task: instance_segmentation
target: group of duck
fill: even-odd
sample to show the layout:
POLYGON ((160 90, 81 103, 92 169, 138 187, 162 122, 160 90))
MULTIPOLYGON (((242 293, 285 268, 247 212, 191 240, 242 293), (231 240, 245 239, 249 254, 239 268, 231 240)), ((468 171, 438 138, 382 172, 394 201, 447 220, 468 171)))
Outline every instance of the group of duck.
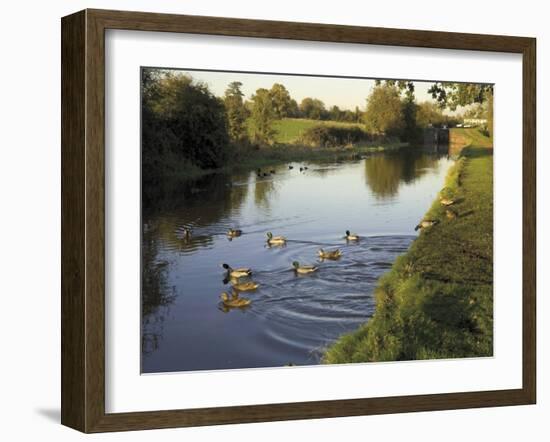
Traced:
MULTIPOLYGON (((446 207, 445 213, 447 218, 450 220, 454 219, 458 217, 458 212, 451 207, 456 203, 456 200, 448 198, 442 197, 440 199, 440 204, 446 207)), ((425 229, 433 226, 439 223, 441 221, 437 219, 424 219, 415 227, 415 231, 418 231, 420 229, 425 229)))
MULTIPOLYGON (((249 268, 233 268, 225 263, 221 265, 226 270, 226 276, 224 282, 231 282, 231 294, 224 292, 220 295, 224 308, 243 308, 251 305, 251 300, 240 296, 241 292, 255 291, 259 287, 258 283, 250 279, 253 271, 249 268)), ((296 274, 303 275, 314 273, 320 268, 314 265, 302 265, 297 261, 292 262, 292 269, 296 274)), ((340 249, 328 250, 321 249, 318 250, 318 255, 321 261, 326 260, 339 260, 343 253, 340 249)), ((455 200, 443 197, 440 200, 440 204, 446 207, 446 215, 449 220, 458 217, 458 213, 450 207, 455 204, 455 200)), ((283 236, 274 236, 271 232, 267 232, 267 238, 266 242, 269 247, 274 246, 285 246, 288 240, 283 236)), ((440 222, 438 219, 424 219, 415 227, 415 231, 432 227, 440 222)), ((244 232, 240 229, 229 229, 226 236, 231 240, 235 238, 240 237, 244 232)), ((347 229, 344 238, 347 242, 355 242, 360 239, 359 235, 352 233, 347 229)), ((184 228, 184 234, 185 238, 190 239, 191 229, 184 228)))
MULTIPOLYGON (((271 169, 267 171, 262 171, 261 169, 257 169, 256 174, 258 178, 264 177, 268 177, 276 174, 276 170, 272 169, 271 169)), ((302 166, 298 168, 301 173, 302 172, 308 170, 308 166, 302 166)), ((290 170, 294 169, 294 166, 290 165, 288 167, 289 171, 290 170)))
MULTIPOLYGON (((233 268, 225 263, 221 265, 226 270, 226 277, 224 281, 231 282, 231 294, 223 292, 220 297, 225 308, 241 308, 249 306, 252 300, 240 296, 241 292, 255 291, 259 287, 258 283, 250 279, 253 270, 249 268, 233 268)), ((302 265, 297 261, 292 262, 292 269, 296 274, 303 275, 314 273, 320 268, 314 265, 302 265)), ((338 260, 342 255, 341 249, 327 250, 322 248, 318 250, 318 255, 321 260, 338 260)), ((288 240, 283 236, 275 236, 268 231, 266 243, 269 247, 276 246, 285 246, 288 240)), ((229 229, 227 233, 228 238, 231 239, 241 236, 243 232, 239 229, 229 229)), ((360 237, 356 234, 352 234, 348 229, 344 238, 348 241, 358 241, 360 237)))

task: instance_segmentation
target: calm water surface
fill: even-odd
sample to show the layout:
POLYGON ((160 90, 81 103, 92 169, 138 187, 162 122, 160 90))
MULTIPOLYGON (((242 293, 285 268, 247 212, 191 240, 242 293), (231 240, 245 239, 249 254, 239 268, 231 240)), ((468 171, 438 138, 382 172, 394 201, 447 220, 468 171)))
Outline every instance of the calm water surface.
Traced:
POLYGON ((374 154, 358 161, 313 163, 293 163, 293 171, 286 164, 269 168, 277 170, 273 176, 258 178, 255 171, 231 175, 212 175, 193 182, 160 186, 146 186, 143 196, 142 278, 142 373, 282 366, 287 364, 308 365, 318 364, 324 348, 342 334, 352 331, 371 317, 375 307, 373 292, 378 278, 390 268, 395 258, 406 251, 415 236, 414 227, 424 214, 441 188, 452 161, 446 157, 408 151, 397 153, 374 154), (220 304, 220 294, 231 289, 224 282, 222 263, 254 269, 253 280, 261 284, 256 292, 242 293, 253 302, 248 309, 224 310, 220 304), (291 267, 293 260, 321 266, 313 275, 296 276, 291 267), (342 249, 341 260, 319 262, 317 252, 320 247, 342 249), (287 247, 267 247, 265 242, 268 231, 288 237, 287 247), (346 228, 364 237, 357 243, 347 243, 343 238, 346 228), (243 229, 243 235, 230 241, 225 233, 230 227, 243 229), (183 227, 190 227, 193 232, 191 240, 185 241, 183 227), (308 171, 298 171, 303 164, 308 166, 308 171))

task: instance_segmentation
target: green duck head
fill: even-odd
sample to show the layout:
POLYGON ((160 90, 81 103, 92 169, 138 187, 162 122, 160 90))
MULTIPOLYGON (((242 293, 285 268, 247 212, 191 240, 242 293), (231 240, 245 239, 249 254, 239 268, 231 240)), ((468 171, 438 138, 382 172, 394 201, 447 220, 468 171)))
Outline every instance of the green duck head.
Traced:
POLYGON ((298 261, 294 261, 292 264, 294 268, 298 268, 299 267, 299 263, 298 261))
POLYGON ((274 236, 273 235, 271 232, 267 232, 267 236, 269 240, 270 239, 274 236))

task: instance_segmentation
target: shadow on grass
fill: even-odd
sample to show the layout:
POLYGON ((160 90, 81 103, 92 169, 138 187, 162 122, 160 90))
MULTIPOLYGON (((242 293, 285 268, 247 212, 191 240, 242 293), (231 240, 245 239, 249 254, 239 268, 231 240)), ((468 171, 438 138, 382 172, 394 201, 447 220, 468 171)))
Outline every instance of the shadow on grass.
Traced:
POLYGON ((480 147, 467 147, 462 150, 462 155, 471 158, 476 158, 488 156, 493 155, 493 150, 492 148, 480 147))

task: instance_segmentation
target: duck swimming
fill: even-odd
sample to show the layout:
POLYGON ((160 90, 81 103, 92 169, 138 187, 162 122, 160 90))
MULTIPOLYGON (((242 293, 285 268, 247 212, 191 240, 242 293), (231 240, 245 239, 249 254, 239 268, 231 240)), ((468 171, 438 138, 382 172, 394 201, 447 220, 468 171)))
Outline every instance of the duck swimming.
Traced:
POLYGON ((272 236, 274 235, 270 232, 268 232, 267 235, 267 241, 268 245, 282 245, 286 244, 286 238, 282 236, 272 236))
POLYGON ((322 259, 328 259, 335 260, 339 259, 342 255, 342 252, 338 249, 330 251, 321 249, 318 252, 319 257, 322 259))
POLYGON ((313 273, 314 272, 318 270, 318 267, 310 265, 305 265, 301 266, 298 261, 294 261, 292 264, 294 269, 296 273, 303 274, 313 273))
POLYGON ((239 278, 249 276, 253 273, 252 272, 250 268, 239 268, 235 269, 231 268, 228 264, 225 263, 221 265, 227 272, 229 277, 234 278, 239 278))
POLYGON ((242 235, 242 230, 238 229, 229 229, 227 233, 227 236, 230 238, 238 237, 242 235))
POLYGON ((232 286, 234 290, 238 292, 245 291, 253 291, 255 290, 261 285, 253 281, 249 281, 242 283, 231 281, 233 285, 232 286))
POLYGON ((345 239, 349 241, 355 241, 359 240, 359 236, 357 234, 353 233, 353 234, 348 230, 346 230, 346 232, 345 239))
POLYGON ((238 293, 233 292, 231 296, 226 292, 223 292, 220 297, 225 307, 236 308, 242 308, 250 305, 251 303, 250 299, 244 298, 239 297, 238 293))

